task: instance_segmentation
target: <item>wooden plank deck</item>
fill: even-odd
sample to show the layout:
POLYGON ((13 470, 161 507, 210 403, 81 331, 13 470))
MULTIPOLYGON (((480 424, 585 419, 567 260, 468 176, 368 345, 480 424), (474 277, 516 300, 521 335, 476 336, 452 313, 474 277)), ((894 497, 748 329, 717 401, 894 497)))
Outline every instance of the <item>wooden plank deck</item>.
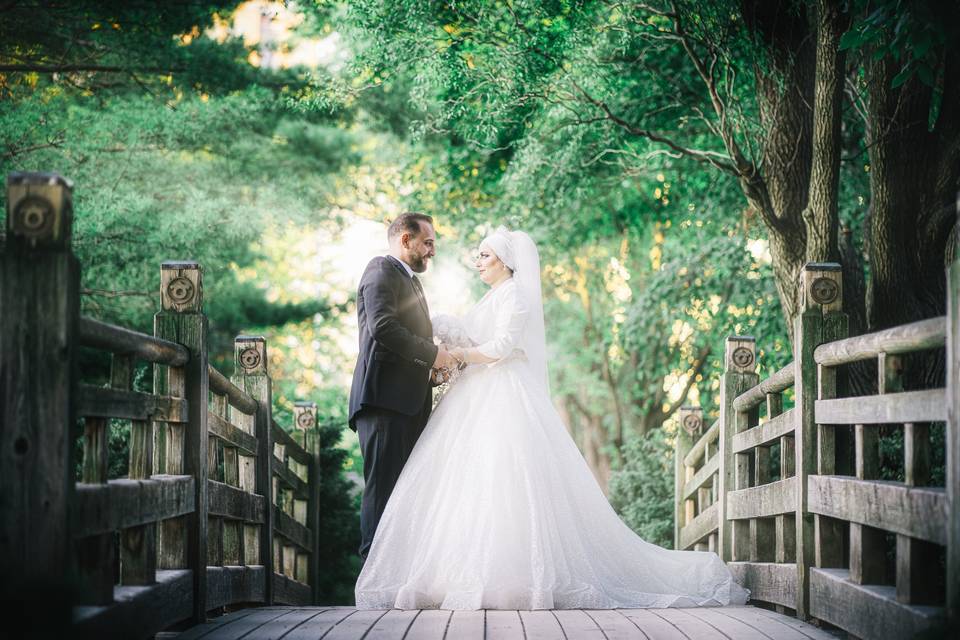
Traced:
POLYGON ((706 640, 836 640, 839 636, 788 616, 751 606, 704 608, 527 611, 359 610, 352 607, 298 607, 274 606, 246 609, 226 614, 178 634, 166 633, 158 637, 186 640, 390 640, 706 640))

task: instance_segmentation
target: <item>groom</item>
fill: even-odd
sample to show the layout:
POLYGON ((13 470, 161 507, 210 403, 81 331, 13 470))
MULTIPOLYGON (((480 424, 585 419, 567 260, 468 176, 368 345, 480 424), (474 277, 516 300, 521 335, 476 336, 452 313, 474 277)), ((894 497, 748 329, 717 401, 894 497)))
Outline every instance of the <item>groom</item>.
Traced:
POLYGON ((349 405, 349 425, 358 433, 363 460, 365 485, 361 505, 361 535, 360 556, 365 562, 379 521, 401 471, 428 418, 431 408, 430 370, 454 367, 456 362, 446 349, 434 345, 428 306, 416 273, 424 273, 430 258, 435 255, 435 233, 430 215, 403 212, 388 228, 389 255, 372 258, 364 271, 357 293, 360 350, 352 382, 349 405))

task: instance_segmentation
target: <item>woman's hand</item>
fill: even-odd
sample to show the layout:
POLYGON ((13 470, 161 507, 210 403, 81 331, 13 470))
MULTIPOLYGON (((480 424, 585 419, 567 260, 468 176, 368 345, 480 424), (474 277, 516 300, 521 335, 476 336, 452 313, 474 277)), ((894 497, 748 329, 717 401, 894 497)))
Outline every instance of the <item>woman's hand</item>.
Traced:
POLYGON ((466 354, 464 349, 460 347, 456 347, 449 350, 450 355, 455 359, 461 364, 464 364, 466 361, 466 354))

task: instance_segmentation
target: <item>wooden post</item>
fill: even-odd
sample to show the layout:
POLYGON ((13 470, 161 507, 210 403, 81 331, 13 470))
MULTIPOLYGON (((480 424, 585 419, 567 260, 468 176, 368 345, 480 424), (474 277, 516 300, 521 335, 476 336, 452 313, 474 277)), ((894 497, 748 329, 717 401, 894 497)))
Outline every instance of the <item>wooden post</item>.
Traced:
POLYGON ((155 336, 179 343, 190 350, 190 361, 180 369, 169 367, 155 375, 155 393, 186 397, 189 407, 189 418, 186 424, 168 423, 165 430, 165 472, 169 474, 185 474, 194 477, 195 510, 190 515, 163 521, 160 530, 160 566, 164 568, 190 568, 193 573, 193 622, 205 623, 207 594, 208 448, 208 400, 209 396, 207 319, 202 310, 202 270, 197 262, 164 262, 161 266, 161 297, 162 309, 154 318, 155 336))
POLYGON ((74 396, 76 388, 76 342, 79 313, 79 265, 71 250, 72 184, 57 174, 13 173, 7 179, 6 243, 0 258, 0 457, 0 485, 4 494, 0 504, 0 589, 16 591, 0 593, 6 602, 44 601, 44 612, 50 619, 61 619, 68 604, 69 569, 72 565, 70 515, 74 492, 74 396))
MULTIPOLYGON (((258 453, 254 468, 255 487, 243 487, 265 497, 264 523, 258 526, 244 526, 245 545, 249 547, 246 552, 246 560, 251 560, 253 549, 257 549, 258 563, 264 566, 266 583, 264 590, 264 604, 273 604, 274 579, 273 532, 274 510, 272 499, 272 471, 273 445, 271 436, 272 416, 272 383, 268 373, 268 361, 265 337, 241 335, 235 338, 235 374, 232 379, 235 384, 253 397, 258 405, 254 420, 254 432, 258 440, 258 453)), ((249 477, 243 484, 249 483, 249 477)))
POLYGON ((795 534, 797 574, 797 618, 804 619, 809 616, 809 568, 815 565, 817 555, 815 541, 819 542, 821 548, 826 544, 831 525, 820 518, 817 524, 807 508, 808 493, 807 478, 820 470, 826 462, 822 457, 834 455, 832 427, 819 438, 815 414, 815 405, 819 388, 818 369, 813 352, 818 345, 847 336, 847 316, 842 313, 842 279, 841 266, 836 263, 807 263, 801 275, 800 285, 803 310, 794 322, 795 404, 797 413, 794 444, 795 450, 796 503, 795 534), (818 447, 821 457, 818 461, 818 447))
POLYGON ((683 487, 687 479, 687 473, 686 466, 683 462, 693 445, 691 431, 686 428, 687 423, 692 424, 699 416, 699 412, 703 411, 699 407, 683 406, 680 410, 680 417, 677 427, 677 438, 674 442, 673 449, 673 477, 674 481, 673 508, 673 549, 683 549, 680 545, 680 532, 688 523, 684 506, 683 493, 683 487))
MULTIPOLYGON (((947 332, 946 336, 947 372, 946 476, 947 515, 946 584, 946 610, 949 628, 955 632, 960 631, 960 260, 955 260, 948 269, 947 306, 947 332)), ((960 194, 958 194, 958 213, 960 213, 960 194)))
POLYGON ((319 535, 321 484, 321 444, 316 402, 295 402, 295 420, 298 426, 304 430, 305 444, 305 449, 311 457, 311 463, 308 472, 309 497, 307 519, 307 526, 311 532, 313 542, 308 561, 308 583, 311 587, 312 599, 312 604, 320 604, 319 599, 319 535))
MULTIPOLYGON (((151 523, 124 530, 121 534, 121 585, 149 585, 155 583, 157 563, 157 523, 151 523)), ((128 477, 132 479, 147 479, 152 475, 154 466, 154 422, 149 420, 133 420, 131 423, 128 477)), ((131 379, 126 388, 132 388, 131 379)), ((119 381, 114 377, 114 384, 119 381)))
POLYGON ((738 429, 738 417, 733 405, 734 399, 759 382, 759 376, 755 373, 756 359, 755 341, 753 337, 739 336, 727 337, 726 344, 724 371, 721 382, 719 441, 720 453, 718 524, 718 540, 719 554, 724 561, 734 560, 734 545, 733 522, 726 519, 726 493, 735 488, 736 470, 734 455, 732 451, 732 440, 738 429))
POLYGON ((679 414, 679 421, 676 431, 675 450, 675 509, 674 548, 678 550, 682 548, 680 544, 680 532, 689 522, 686 515, 683 497, 683 490, 688 475, 683 460, 692 448, 693 436, 697 431, 702 423, 702 408, 690 406, 681 406, 679 414))

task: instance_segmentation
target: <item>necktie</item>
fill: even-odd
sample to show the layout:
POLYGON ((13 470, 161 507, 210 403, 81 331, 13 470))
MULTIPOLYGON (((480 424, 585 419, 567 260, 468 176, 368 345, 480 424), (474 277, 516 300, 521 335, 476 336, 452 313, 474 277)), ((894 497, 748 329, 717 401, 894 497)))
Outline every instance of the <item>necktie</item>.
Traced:
POLYGON ((420 302, 425 310, 429 315, 427 304, 420 281, 415 275, 412 277, 413 285, 420 302))

